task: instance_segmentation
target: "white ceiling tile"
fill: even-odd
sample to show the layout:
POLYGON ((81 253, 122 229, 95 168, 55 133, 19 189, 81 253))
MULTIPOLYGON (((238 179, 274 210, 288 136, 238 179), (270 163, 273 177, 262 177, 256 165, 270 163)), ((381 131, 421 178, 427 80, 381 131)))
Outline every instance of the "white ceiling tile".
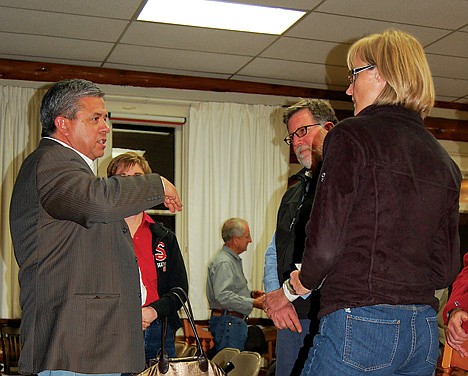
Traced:
POLYGON ((247 4, 268 6, 273 7, 277 7, 289 9, 306 10, 311 10, 317 6, 323 0, 289 0, 286 2, 283 0, 236 0, 236 2, 241 3, 247 4))
POLYGON ((109 57, 108 63, 117 63, 132 64, 141 66, 163 68, 184 69, 190 71, 209 72, 230 74, 234 73, 247 63, 250 59, 249 57, 234 55, 225 55, 192 51, 188 51, 146 47, 137 47, 129 45, 119 45, 112 53, 109 57))
POLYGON ((143 22, 134 22, 127 31, 121 41, 123 43, 159 47, 168 47, 174 49, 182 49, 209 52, 225 53, 254 56, 258 54, 276 39, 276 36, 271 35, 240 32, 174 25, 143 22))
POLYGON ((468 1, 463 0, 421 0, 332 0, 326 0, 316 10, 320 12, 331 13, 377 20, 381 20, 404 24, 409 24, 441 28, 455 30, 466 24, 468 12, 468 1))
POLYGON ((283 37, 266 49, 260 56, 288 60, 296 61, 321 63, 326 62, 331 65, 346 66, 346 55, 350 45, 331 42, 326 42, 314 40, 310 40, 295 38, 283 37))
POLYGON ((468 104, 468 96, 464 96, 466 97, 460 98, 454 101, 455 102, 457 103, 468 104))
POLYGON ((463 32, 456 32, 451 34, 429 46, 426 49, 427 52, 438 54, 443 54, 468 58, 468 34, 463 32))
POLYGON ((31 9, 42 10, 54 12, 65 13, 80 15, 87 15, 99 17, 105 17, 125 19, 131 19, 141 4, 141 0, 127 0, 123 1, 107 0, 92 1, 62 0, 0 0, 0 6, 10 6, 14 8, 31 9))
POLYGON ((429 62, 433 76, 452 78, 460 78, 468 80, 468 58, 462 58, 447 56, 432 54, 429 53, 426 55, 429 62))
POLYGON ((239 75, 270 78, 313 83, 338 86, 347 84, 347 69, 343 67, 339 67, 327 66, 320 64, 287 61, 271 59, 257 58, 252 62, 238 72, 239 75))
MULTIPOLYGON (((459 100, 459 98, 444 96, 438 96, 437 100, 439 101, 448 102, 458 102, 459 100)), ((432 111, 429 115, 429 116, 433 115, 432 111)))
MULTIPOLYGON (((297 87, 302 87, 314 89, 331 90, 329 86, 325 84, 306 82, 308 81, 297 81, 287 80, 275 78, 261 78, 260 82, 268 84, 277 85, 283 85, 297 87)), ((255 82, 259 82, 258 78, 256 77, 240 75, 235 75, 232 79, 243 81, 255 82)))
POLYGON ((325 83, 325 66, 317 64, 298 62, 291 62, 273 59, 257 58, 242 69, 237 73, 240 75, 255 77, 270 78, 285 80, 304 82, 325 83))
POLYGON ((51 12, 19 9, 0 7, 0 31, 5 31, 26 34, 30 34, 47 36, 66 37, 76 39, 86 39, 98 41, 107 41, 116 42, 129 22, 112 19, 73 15, 55 13, 51 12))
POLYGON ((337 42, 352 43, 358 39, 373 33, 380 33, 390 28, 397 28, 413 35, 420 41, 423 46, 433 42, 438 39, 446 35, 447 31, 438 29, 408 25, 398 25, 393 23, 333 15, 316 13, 314 12, 307 16, 305 20, 294 27, 285 34, 288 36, 337 42))
POLYGON ((51 57, 72 60, 95 61, 102 61, 110 51, 112 47, 112 43, 79 40, 51 37, 47 37, 31 35, 13 34, 0 32, 0 39, 2 42, 1 53, 16 55, 19 59, 20 56, 47 57, 51 57))
POLYGON ((435 89, 437 95, 455 97, 459 98, 468 95, 468 80, 456 79, 449 78, 433 77, 435 89))
POLYGON ((103 68, 121 69, 133 71, 149 72, 153 73, 168 74, 175 74, 185 76, 189 76, 209 78, 228 79, 232 76, 229 74, 221 74, 202 72, 183 70, 175 70, 172 68, 165 68, 142 66, 126 64, 110 63, 106 63, 103 68))
POLYGON ((96 61, 86 61, 78 59, 64 59, 47 57, 41 56, 42 57, 30 56, 21 56, 10 54, 0 54, 0 59, 7 59, 27 61, 58 64, 74 65, 78 66, 95 67, 101 67, 101 63, 96 61))
POLYGON ((244 79, 250 81, 344 91, 347 85, 345 57, 350 44, 358 38, 393 27, 409 32, 419 39, 426 50, 435 79, 437 99, 467 103, 468 35, 467 13, 468 0, 352 0, 234 0, 252 4, 307 10, 309 14, 300 20, 283 36, 277 36, 168 25, 144 23, 135 19, 144 0, 81 0, 0 0, 0 58, 61 63, 88 66, 101 66, 161 73, 204 77, 244 79))
MULTIPOLYGON (((236 75, 231 78, 233 79, 243 81, 255 82, 259 82, 267 84, 278 85, 292 86, 293 87, 307 88, 319 90, 324 90, 342 92, 344 93, 346 89, 342 86, 336 86, 328 84, 313 83, 304 81, 294 81, 281 79, 265 78, 258 79, 257 77, 246 76, 240 75, 236 75)), ((296 99, 289 104, 295 103, 298 100, 296 99)), ((343 104, 342 102, 339 103, 343 104)))

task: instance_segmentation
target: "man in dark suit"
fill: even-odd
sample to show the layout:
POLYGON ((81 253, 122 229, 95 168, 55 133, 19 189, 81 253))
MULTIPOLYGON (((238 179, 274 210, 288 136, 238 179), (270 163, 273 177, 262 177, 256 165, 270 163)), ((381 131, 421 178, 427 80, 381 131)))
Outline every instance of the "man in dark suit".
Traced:
POLYGON ((24 161, 16 181, 10 207, 10 226, 16 258, 20 268, 19 277, 21 289, 22 323, 21 333, 23 345, 18 371, 26 374, 61 375, 71 372, 89 374, 137 373, 145 366, 138 268, 129 231, 124 218, 164 202, 171 211, 181 210, 181 203, 175 187, 168 181, 157 174, 129 177, 97 178, 92 171, 92 162, 103 155, 109 130, 103 92, 93 83, 83 80, 67 80, 56 83, 46 94, 41 105, 42 139, 37 149, 24 161))

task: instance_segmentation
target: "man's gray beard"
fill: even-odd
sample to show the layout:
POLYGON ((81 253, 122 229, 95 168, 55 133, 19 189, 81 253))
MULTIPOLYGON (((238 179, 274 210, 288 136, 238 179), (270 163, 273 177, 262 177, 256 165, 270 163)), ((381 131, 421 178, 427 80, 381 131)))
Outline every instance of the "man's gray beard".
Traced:
POLYGON ((311 151, 309 149, 310 155, 311 153, 310 158, 304 158, 302 154, 301 155, 301 151, 305 150, 309 150, 305 147, 299 147, 296 151, 296 153, 295 153, 298 160, 301 165, 306 168, 309 169, 311 168, 313 163, 313 159, 311 151))
POLYGON ((308 169, 311 169, 313 162, 312 163, 312 158, 305 160, 301 157, 298 157, 298 160, 300 164, 304 167, 308 169))

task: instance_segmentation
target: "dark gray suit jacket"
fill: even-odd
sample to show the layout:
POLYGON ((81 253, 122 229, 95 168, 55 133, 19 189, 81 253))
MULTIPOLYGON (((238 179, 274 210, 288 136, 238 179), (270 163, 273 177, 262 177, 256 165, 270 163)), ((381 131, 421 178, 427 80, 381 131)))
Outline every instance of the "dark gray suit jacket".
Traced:
POLYGON ((22 334, 23 347, 19 365, 21 373, 37 373, 43 370, 67 370, 82 373, 136 373, 145 368, 138 269, 128 228, 123 219, 164 202, 164 192, 160 177, 156 174, 133 177, 113 177, 108 179, 96 177, 82 158, 74 151, 52 140, 42 139, 37 150, 24 161, 15 184, 10 209, 10 226, 16 258, 19 265, 20 297, 22 309, 22 334))

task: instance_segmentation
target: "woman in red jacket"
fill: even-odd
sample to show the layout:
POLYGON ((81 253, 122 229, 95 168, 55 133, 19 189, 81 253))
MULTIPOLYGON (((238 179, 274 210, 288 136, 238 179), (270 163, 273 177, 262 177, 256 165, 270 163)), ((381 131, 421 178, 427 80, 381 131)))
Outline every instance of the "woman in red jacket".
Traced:
MULTIPOLYGON (((168 328, 165 345, 169 357, 175 357, 175 333, 181 325, 177 312, 181 307, 181 302, 168 291, 174 287, 181 287, 188 293, 187 273, 178 243, 175 234, 160 223, 155 222, 147 213, 142 212, 132 216, 125 218, 131 235, 140 271, 142 300, 142 325, 144 332, 146 361, 155 358, 161 347, 161 331, 162 319, 168 318, 168 328)), ((128 152, 115 157, 110 163, 107 170, 108 176, 118 175, 125 176, 144 175, 152 172, 146 159, 141 155, 135 152, 128 152)))

